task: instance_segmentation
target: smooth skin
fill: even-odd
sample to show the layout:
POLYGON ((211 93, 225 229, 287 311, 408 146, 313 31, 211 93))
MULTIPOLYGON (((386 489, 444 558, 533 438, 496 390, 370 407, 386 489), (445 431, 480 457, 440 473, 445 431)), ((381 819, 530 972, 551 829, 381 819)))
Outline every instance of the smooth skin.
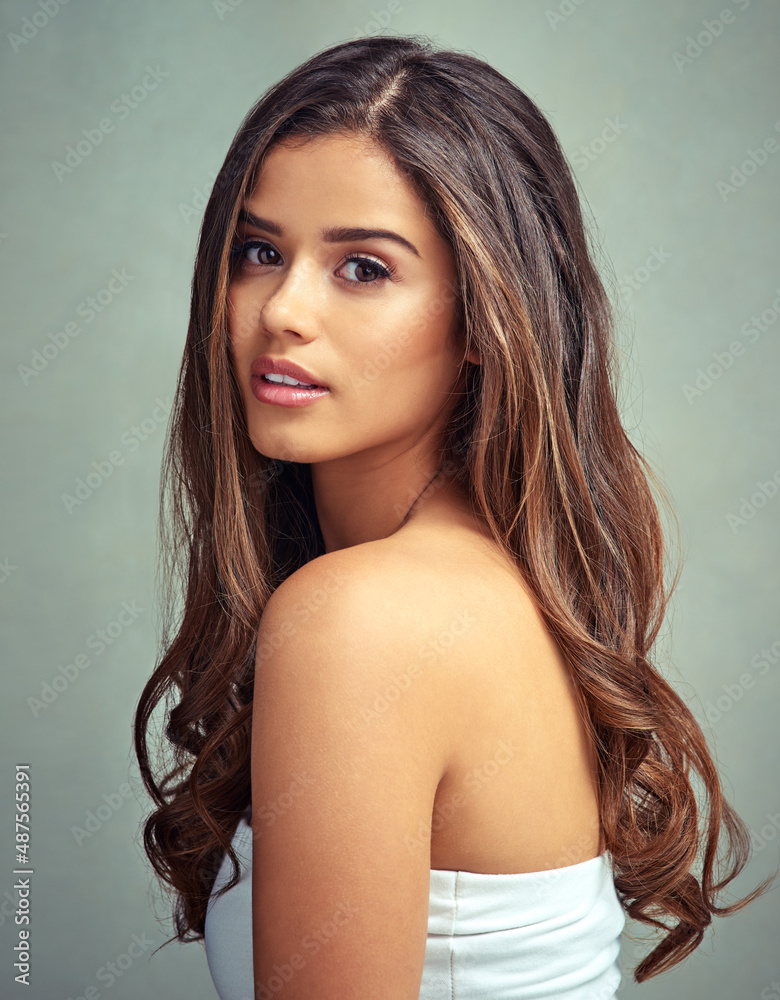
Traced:
POLYGON ((253 444, 264 455, 310 463, 316 506, 327 552, 285 579, 267 604, 258 632, 251 757, 254 969, 257 995, 294 1000, 418 1000, 426 942, 430 868, 509 873, 564 867, 601 853, 595 760, 585 736, 565 663, 516 567, 503 555, 446 477, 435 481, 399 529, 403 516, 436 470, 436 447, 455 397, 464 339, 454 325, 455 264, 415 192, 381 150, 356 136, 332 136, 295 147, 283 143, 269 152, 257 187, 244 207, 261 224, 242 222, 237 236, 244 247, 229 293, 231 353, 253 444), (294 360, 332 390, 308 407, 288 408, 260 402, 250 393, 249 366, 261 354, 294 360), (327 243, 321 232, 334 226, 390 230, 414 245, 416 253, 390 239, 375 237, 327 243), (345 255, 368 257, 371 261, 345 262, 345 255))

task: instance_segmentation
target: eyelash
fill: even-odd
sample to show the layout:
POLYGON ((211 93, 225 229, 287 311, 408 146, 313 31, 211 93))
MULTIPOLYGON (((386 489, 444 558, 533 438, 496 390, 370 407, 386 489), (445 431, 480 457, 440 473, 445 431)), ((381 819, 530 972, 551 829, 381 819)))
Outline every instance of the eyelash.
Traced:
MULTIPOLYGON (((367 264, 377 273, 377 277, 370 281, 361 281, 342 279, 346 284, 368 286, 375 285, 384 280, 391 280, 396 271, 395 267, 391 265, 386 265, 375 259, 361 254, 349 254, 344 257, 339 265, 339 269, 349 262, 355 262, 367 264)), ((269 248, 278 254, 278 252, 274 246, 266 241, 256 240, 250 240, 231 247, 230 253, 231 259, 240 265, 248 264, 253 267, 272 267, 275 265, 263 264, 256 264, 246 261, 243 256, 247 250, 254 248, 269 248)))

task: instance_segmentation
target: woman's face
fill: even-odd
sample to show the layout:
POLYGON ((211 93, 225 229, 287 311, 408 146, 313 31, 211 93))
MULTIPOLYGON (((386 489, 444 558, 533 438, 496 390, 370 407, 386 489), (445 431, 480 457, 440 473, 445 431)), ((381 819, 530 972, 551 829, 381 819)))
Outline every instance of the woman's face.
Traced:
POLYGON ((243 210, 237 232, 235 262, 228 296, 230 349, 253 446, 264 456, 314 464, 344 458, 361 469, 380 466, 401 452, 437 443, 455 399, 451 396, 464 352, 454 326, 457 278, 452 257, 427 215, 424 204, 382 150, 359 138, 329 135, 296 148, 280 143, 267 154, 259 181, 243 210), (260 360, 290 361, 304 370, 320 390, 277 389, 251 370, 260 360), (397 236, 372 234, 380 230, 397 236))

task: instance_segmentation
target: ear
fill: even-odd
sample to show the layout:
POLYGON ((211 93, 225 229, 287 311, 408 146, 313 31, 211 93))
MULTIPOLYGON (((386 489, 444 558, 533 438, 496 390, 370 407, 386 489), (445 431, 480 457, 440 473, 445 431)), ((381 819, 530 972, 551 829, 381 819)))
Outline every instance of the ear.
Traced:
MULTIPOLYGON (((478 348, 474 345, 464 356, 464 360, 474 364, 481 364, 481 360, 478 348)), ((457 327, 455 334, 456 340, 460 348, 464 348, 466 335, 462 324, 457 327)))

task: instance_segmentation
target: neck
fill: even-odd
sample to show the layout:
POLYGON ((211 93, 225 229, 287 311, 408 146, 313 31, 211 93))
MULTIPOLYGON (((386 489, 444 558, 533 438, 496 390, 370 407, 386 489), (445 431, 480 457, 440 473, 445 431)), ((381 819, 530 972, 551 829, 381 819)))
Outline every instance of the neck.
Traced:
POLYGON ((445 512, 466 509, 467 501, 453 486, 448 476, 437 473, 438 463, 433 456, 422 462, 419 455, 401 456, 370 471, 339 467, 327 463, 313 464, 311 470, 314 499, 320 527, 327 552, 388 537, 413 518, 417 519, 444 516, 445 512))

